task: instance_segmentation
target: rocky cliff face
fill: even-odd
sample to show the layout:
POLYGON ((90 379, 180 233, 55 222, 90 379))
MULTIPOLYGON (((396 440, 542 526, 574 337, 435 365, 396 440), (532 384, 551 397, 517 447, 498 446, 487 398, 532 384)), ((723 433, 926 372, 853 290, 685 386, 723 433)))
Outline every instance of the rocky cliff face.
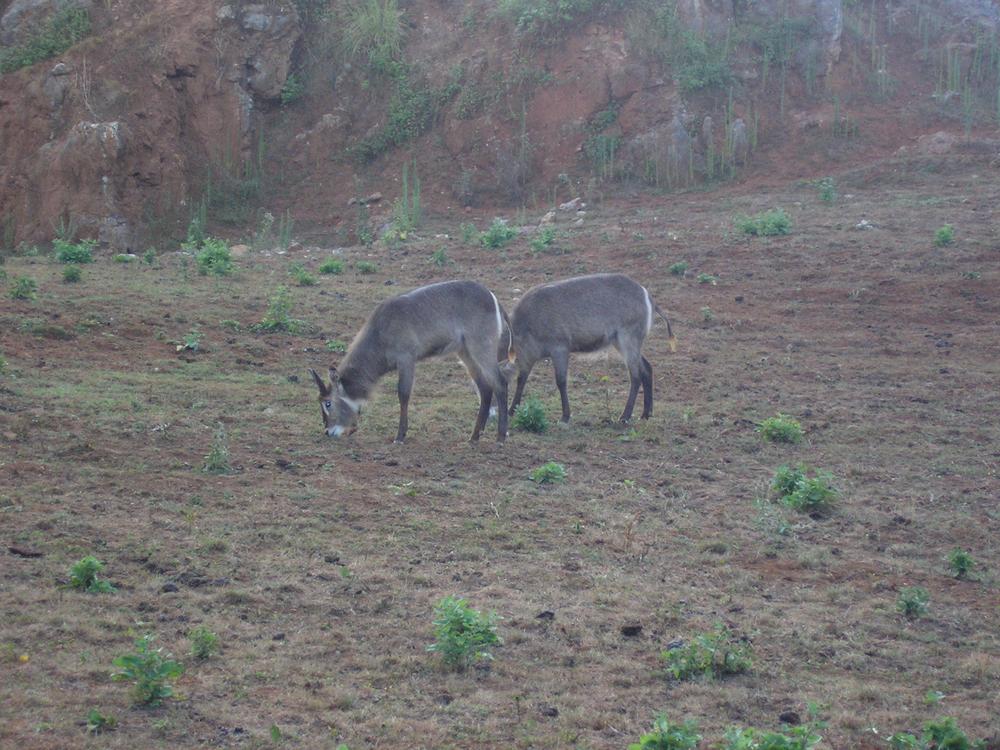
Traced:
MULTIPOLYGON (((427 187, 425 201, 432 204, 522 202, 534 192, 594 184, 672 187, 746 169, 813 130, 851 129, 847 109, 894 108, 935 93, 934 59, 919 31, 937 22, 936 46, 965 50, 958 75, 973 75, 976 45, 997 34, 998 8, 984 0, 942 1, 931 18, 926 3, 898 3, 869 19, 846 12, 841 0, 679 0, 669 15, 641 3, 592 12, 530 40, 516 20, 492 17, 477 1, 414 0, 401 6, 405 35, 403 53, 388 73, 348 54, 339 36, 347 6, 304 1, 284 3, 114 0, 107 3, 74 0, 91 15, 91 35, 61 54, 0 76, 0 211, 6 244, 50 240, 56 223, 71 220, 116 248, 136 248, 155 229, 176 234, 213 181, 253 182, 254 189, 233 199, 291 207, 303 218, 336 223, 349 197, 397 175, 401 160, 416 159, 427 187), (266 200, 259 186, 267 178, 266 200)), ((9 51, 32 39, 62 5, 54 0, 0 1, 0 39, 9 51)), ((931 112, 904 135, 925 133, 942 114, 931 112)))

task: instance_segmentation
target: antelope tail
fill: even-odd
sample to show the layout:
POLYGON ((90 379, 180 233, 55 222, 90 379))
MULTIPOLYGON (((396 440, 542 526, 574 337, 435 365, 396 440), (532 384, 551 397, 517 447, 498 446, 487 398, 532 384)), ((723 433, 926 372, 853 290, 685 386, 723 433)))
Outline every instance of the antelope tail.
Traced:
POLYGON ((677 352, 677 339, 673 334, 669 320, 659 306, 654 303, 654 310, 665 322, 668 328, 668 343, 671 353, 677 352))
POLYGON ((501 308, 504 323, 506 327, 508 335, 507 362, 512 363, 516 362, 516 354, 514 350, 513 344, 512 327, 507 311, 501 308))

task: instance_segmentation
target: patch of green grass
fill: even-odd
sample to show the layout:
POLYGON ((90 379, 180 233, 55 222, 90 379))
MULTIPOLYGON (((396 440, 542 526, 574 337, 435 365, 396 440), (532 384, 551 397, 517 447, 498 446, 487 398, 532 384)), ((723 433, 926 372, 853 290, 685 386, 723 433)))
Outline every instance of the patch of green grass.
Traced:
POLYGON ((433 265, 439 268, 443 268, 451 263, 451 261, 447 256, 445 248, 441 247, 433 252, 429 257, 428 262, 433 265))
POLYGON ((641 736, 639 742, 628 745, 628 750, 691 750, 699 745, 701 740, 696 723, 692 721, 686 721, 682 723, 675 723, 668 720, 666 716, 660 715, 654 721, 651 731, 641 736))
POLYGON ((225 474, 230 472, 231 468, 227 434, 223 425, 219 423, 215 432, 210 450, 204 461, 202 468, 202 472, 213 474, 225 474))
POLYGON ((70 264, 63 269, 62 278, 64 283, 76 283, 80 281, 82 277, 82 269, 77 265, 70 264))
POLYGON ((191 643, 191 655, 200 660, 208 659, 218 651, 219 639, 217 634, 205 626, 198 626, 189 631, 188 638, 191 643))
POLYGON ((83 7, 66 5, 59 8, 25 40, 17 45, 0 49, 0 74, 6 74, 61 54, 90 34, 91 26, 89 10, 83 7))
POLYGON ((959 728, 955 719, 951 717, 943 717, 925 723, 922 734, 919 738, 909 733, 896 733, 888 738, 888 747, 892 750, 986 750, 988 746, 985 740, 975 741, 970 740, 964 731, 959 728))
POLYGON ((356 271, 360 274, 366 275, 369 274, 374 274, 378 272, 378 265, 371 261, 361 260, 356 262, 355 267, 356 271))
POLYGON ((89 263, 93 263, 93 250, 97 244, 95 240, 82 240, 77 243, 58 238, 53 240, 56 260, 61 263, 71 263, 76 264, 89 263))
POLYGON ((103 569, 104 565, 95 556, 86 556, 71 566, 70 571, 69 583, 70 587, 91 593, 111 593, 116 590, 109 582, 98 578, 97 574, 103 569))
POLYGON ((837 192, 834 181, 832 177, 820 178, 816 183, 820 200, 824 203, 829 204, 834 203, 837 197, 837 192))
POLYGON ((472 662, 480 659, 493 660, 489 648, 502 643, 497 631, 498 616, 494 613, 484 614, 470 607, 464 599, 448 596, 442 599, 435 608, 434 631, 436 641, 426 648, 431 652, 438 653, 447 666, 458 669, 464 669, 472 662))
POLYGON ((403 13, 399 8, 396 0, 363 0, 348 7, 346 21, 343 28, 344 39, 348 50, 352 57, 365 56, 375 69, 382 70, 392 61, 398 58, 401 50, 404 32, 403 13))
POLYGON ((229 246, 225 240, 209 237, 204 240, 201 248, 194 254, 199 273, 203 275, 210 275, 222 276, 232 274, 234 266, 229 246))
POLYGON ((679 261, 670 265, 668 269, 670 274, 683 277, 688 269, 689 265, 686 261, 679 261))
POLYGON ((790 729, 788 733, 761 730, 756 728, 731 728, 725 734, 725 745, 720 746, 722 750, 811 750, 821 741, 822 737, 816 734, 811 726, 798 726, 790 729))
POLYGON ((758 424, 757 431, 765 441, 775 443, 796 443, 801 442, 803 435, 801 424, 794 418, 779 413, 774 417, 767 418, 758 424))
POLYGON ((555 484, 562 483, 567 478, 567 472, 564 466, 559 463, 550 461, 538 467, 530 472, 529 476, 531 480, 539 484, 555 484))
POLYGON ((346 342, 334 339, 336 340, 328 340, 326 343, 326 349, 332 352, 341 353, 346 352, 348 346, 346 342))
POLYGON ((146 706, 157 706, 174 694, 171 681, 180 677, 184 671, 183 665, 175 661, 160 648, 153 648, 152 643, 155 638, 151 633, 135 640, 135 651, 118 657, 111 662, 119 670, 111 674, 112 680, 119 681, 127 681, 133 683, 133 698, 136 704, 146 706))
POLYGON ((544 433, 548 428, 548 423, 543 406, 540 400, 534 396, 530 396, 517 408, 513 421, 513 426, 520 429, 535 433, 544 433))
POLYGON ((908 619, 917 619, 927 613, 929 606, 930 597, 928 591, 922 587, 917 586, 913 587, 905 587, 900 590, 896 606, 897 610, 908 619))
POLYGON ((532 251, 537 253, 546 251, 555 241, 557 233, 554 227, 547 226, 540 229, 536 236, 529 242, 532 251))
POLYGON ((297 262, 290 265, 289 273, 299 286, 312 286, 317 283, 317 279, 304 267, 302 263, 297 262))
POLYGON ((278 286, 270 298, 268 308, 261 322, 252 326, 252 330, 269 333, 282 332, 295 334, 305 332, 310 327, 304 321, 292 318, 290 314, 293 303, 291 294, 286 286, 278 286))
POLYGON ((951 244, 954 240, 954 227, 950 224, 946 224, 936 230, 934 238, 934 244, 939 247, 943 247, 951 244))
POLYGON ((949 569, 953 576, 957 578, 967 578, 972 571, 976 564, 974 559, 970 553, 960 548, 955 548, 948 554, 947 558, 949 569))
POLYGON ((318 269, 319 273, 327 275, 339 275, 343 273, 345 268, 345 264, 342 260, 334 258, 328 258, 319 265, 318 269))
POLYGON ((831 485, 834 476, 818 469, 812 477, 808 476, 809 468, 804 465, 795 468, 784 466, 779 467, 772 482, 772 489, 786 506, 800 512, 811 514, 827 512, 838 497, 838 493, 831 485))
POLYGON ((720 623, 711 631, 698 635, 690 643, 663 652, 662 657, 666 664, 667 670, 676 680, 686 680, 701 676, 710 677, 719 677, 746 672, 752 667, 751 649, 748 643, 743 642, 734 637, 726 627, 720 623))
POLYGON ((753 236, 772 236, 789 234, 792 226, 790 218, 783 209, 777 208, 751 216, 741 215, 733 219, 737 230, 742 233, 753 236))
POLYGON ((490 226, 487 230, 480 234, 479 239, 480 245, 492 249, 498 249, 505 246, 516 237, 518 232, 515 228, 509 226, 506 220, 498 217, 492 221, 490 226))
POLYGON ((706 284, 714 286, 718 284, 718 279, 716 276, 702 272, 704 273, 699 273, 696 279, 699 284, 706 284))

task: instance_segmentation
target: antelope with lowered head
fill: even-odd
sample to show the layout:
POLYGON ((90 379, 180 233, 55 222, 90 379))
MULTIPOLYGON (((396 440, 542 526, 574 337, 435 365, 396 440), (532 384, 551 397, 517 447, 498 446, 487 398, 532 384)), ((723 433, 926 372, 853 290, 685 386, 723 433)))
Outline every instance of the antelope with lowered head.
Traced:
POLYGON ((319 398, 326 434, 333 437, 354 432, 360 410, 379 379, 393 370, 398 371, 398 391, 400 414, 396 443, 404 442, 408 425, 407 411, 417 362, 433 356, 456 353, 467 369, 480 393, 480 406, 471 440, 477 441, 489 415, 492 398, 496 397, 499 415, 497 440, 503 443, 507 434, 507 387, 496 358, 502 336, 510 343, 509 334, 504 332, 507 316, 497 299, 486 287, 471 281, 450 281, 428 285, 384 301, 378 305, 354 339, 339 368, 331 367, 329 385, 313 370, 309 370, 319 389, 319 398))
POLYGON ((652 366, 641 353, 642 344, 652 325, 654 311, 667 323, 671 351, 675 348, 675 341, 668 320, 644 287, 623 274, 595 274, 539 285, 529 290, 517 304, 511 316, 514 358, 513 366, 517 371, 517 383, 510 409, 512 415, 521 401, 525 384, 535 363, 548 356, 552 361, 562 404, 562 422, 570 421, 570 410, 567 392, 567 375, 569 354, 574 352, 589 353, 613 347, 620 353, 630 374, 630 390, 620 421, 627 422, 631 419, 639 387, 643 389, 643 420, 651 416, 653 403, 652 366))

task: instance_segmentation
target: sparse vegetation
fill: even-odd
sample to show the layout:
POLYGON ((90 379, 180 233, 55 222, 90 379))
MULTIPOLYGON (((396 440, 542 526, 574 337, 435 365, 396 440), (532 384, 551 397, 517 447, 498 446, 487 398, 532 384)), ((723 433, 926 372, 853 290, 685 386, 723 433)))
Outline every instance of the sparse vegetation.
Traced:
POLYGON ((96 246, 96 241, 92 240, 83 240, 77 243, 58 238, 52 240, 56 258, 60 263, 70 263, 74 264, 93 263, 93 250, 96 246))
POLYGON ((683 277, 688 269, 689 265, 686 261, 679 261, 670 265, 668 269, 670 274, 683 277))
POLYGON ((565 481, 567 474, 565 467, 559 463, 550 461, 531 471, 529 476, 531 480, 539 484, 557 484, 565 481))
POLYGON ((184 671, 183 666, 171 658, 169 654, 165 654, 162 647, 155 648, 151 645, 156 637, 150 633, 135 640, 135 651, 118 657, 112 661, 118 671, 112 673, 112 679, 116 681, 127 681, 132 683, 133 700, 138 705, 155 707, 174 694, 171 681, 180 677, 184 671))
POLYGON ((474 224, 467 222, 460 224, 459 229, 462 242, 467 245, 472 244, 478 238, 478 233, 474 224))
POLYGON ((518 407, 512 421, 514 427, 535 433, 544 433, 548 428, 548 421, 541 401, 536 396, 528 396, 518 407))
POLYGON ((754 236, 772 236, 789 234, 791 230, 791 219, 783 209, 778 208, 750 216, 744 215, 737 216, 734 221, 737 230, 744 234, 754 236))
POLYGON ((227 434, 223 425, 218 423, 209 452, 206 456, 202 468, 202 472, 213 474, 225 474, 230 472, 231 468, 227 434))
POLYGON ((939 247, 943 247, 952 244, 954 240, 954 227, 950 224, 945 224, 936 230, 934 238, 934 244, 939 247))
POLYGON ((429 257, 428 262, 435 266, 435 267, 442 268, 446 266, 451 262, 446 253, 445 248, 441 247, 434 251, 429 257))
POLYGON ((692 721, 686 721, 680 724, 672 722, 662 715, 654 720, 653 727, 650 732, 641 736, 639 742, 628 745, 628 750, 691 750, 698 747, 701 739, 696 723, 692 721))
POLYGON ((699 273, 696 279, 699 284, 705 284, 714 286, 718 284, 718 279, 716 276, 703 272, 699 273))
POLYGON ((767 418, 758 424, 757 431, 766 442, 797 443, 803 439, 801 424, 794 418, 779 413, 774 417, 767 418))
POLYGON ((288 75, 280 93, 280 98, 282 106, 287 106, 298 101, 304 96, 305 90, 305 84, 297 74, 293 73, 288 75))
POLYGON ((378 272, 378 266, 375 262, 364 260, 360 260, 355 263, 355 269, 359 274, 366 275, 374 274, 378 272))
POLYGON ((347 17, 344 29, 344 37, 350 54, 354 57, 365 56, 374 69, 381 72, 386 70, 392 61, 397 59, 401 50, 404 32, 403 13, 399 8, 396 0, 360 0, 348 7, 347 17))
POLYGON ((290 265, 289 270, 289 274, 296 282, 300 286, 312 286, 316 284, 318 279, 308 271, 301 262, 295 262, 290 265))
POLYGON ((61 54, 89 35, 91 30, 90 11, 84 6, 66 4, 60 7, 26 39, 18 45, 0 48, 0 74, 6 74, 61 54))
POLYGON ((326 345, 327 350, 332 352, 339 353, 346 352, 347 348, 346 342, 339 340, 327 340, 326 345))
POLYGON ((126 253, 117 253, 112 258, 113 262, 121 264, 127 264, 131 263, 138 258, 134 254, 126 253))
POLYGON ((484 247, 492 249, 498 249, 504 247, 517 236, 517 230, 509 226, 506 220, 501 218, 497 217, 492 222, 488 229, 479 235, 479 243, 484 247))
POLYGON ((80 281, 82 277, 82 269, 77 265, 71 265, 66 266, 63 270, 62 277, 64 283, 76 283, 80 281))
POLYGON ((896 607, 898 611, 908 619, 917 619, 925 615, 928 611, 930 598, 928 591, 922 587, 917 586, 913 587, 904 587, 900 590, 896 607))
POLYGON ((112 593, 116 590, 108 581, 98 578, 98 573, 105 567, 95 556, 86 556, 71 566, 69 581, 70 587, 91 593, 112 593))
POLYGON ((725 735, 726 744, 722 746, 723 750, 810 750, 818 745, 822 738, 812 730, 812 726, 801 726, 793 727, 786 733, 762 730, 755 728, 733 728, 727 731, 725 735))
POLYGON ((86 721, 86 725, 88 733, 93 734, 99 734, 104 732, 113 731, 117 726, 118 722, 115 717, 101 714, 97 709, 91 709, 88 713, 86 721))
POLYGON ((888 738, 888 745, 891 750, 987 750, 988 744, 984 741, 973 741, 959 728, 955 719, 951 717, 943 717, 925 723, 922 734, 919 738, 910 733, 897 733, 888 738))
POLYGON ((675 680, 686 680, 701 676, 708 677, 719 677, 746 672, 752 667, 751 649, 749 644, 733 636, 725 626, 720 623, 711 631, 695 636, 690 643, 666 650, 662 655, 668 672, 675 680))
POLYGON ((195 252, 195 259, 199 273, 203 275, 210 275, 223 276, 231 274, 234 268, 231 252, 228 244, 225 240, 209 237, 204 240, 200 249, 195 252))
POLYGON ((434 633, 436 641, 427 648, 428 651, 439 654, 447 667, 463 670, 473 662, 481 659, 492 660, 492 655, 488 649, 502 643, 497 631, 498 616, 494 613, 484 614, 470 607, 464 599, 448 596, 442 599, 435 608, 434 633))
POLYGON ((970 553, 960 548, 955 548, 948 554, 947 558, 949 569, 953 576, 960 579, 968 578, 976 564, 974 559, 970 553))
POLYGON ((191 655, 200 660, 208 659, 218 651, 219 639, 217 634, 204 625, 193 628, 189 633, 188 638, 191 644, 191 655))
POLYGON ((834 203, 837 197, 837 192, 833 178, 829 177, 819 179, 816 183, 820 199, 823 203, 830 204, 834 203))
POLYGON ((307 329, 308 325, 304 321, 292 318, 290 314, 293 303, 292 297, 288 288, 284 286, 278 286, 270 298, 268 308, 261 322, 253 326, 253 330, 269 333, 283 332, 288 333, 299 333, 307 329))
POLYGON ((821 514, 829 511, 839 495, 831 485, 833 477, 830 473, 819 470, 809 477, 810 469, 803 464, 796 468, 782 466, 776 471, 772 484, 772 489, 786 506, 797 511, 810 514, 821 514))
POLYGON ((319 273, 327 275, 339 275, 343 273, 345 268, 345 264, 342 260, 335 258, 328 258, 319 265, 318 269, 319 273))

